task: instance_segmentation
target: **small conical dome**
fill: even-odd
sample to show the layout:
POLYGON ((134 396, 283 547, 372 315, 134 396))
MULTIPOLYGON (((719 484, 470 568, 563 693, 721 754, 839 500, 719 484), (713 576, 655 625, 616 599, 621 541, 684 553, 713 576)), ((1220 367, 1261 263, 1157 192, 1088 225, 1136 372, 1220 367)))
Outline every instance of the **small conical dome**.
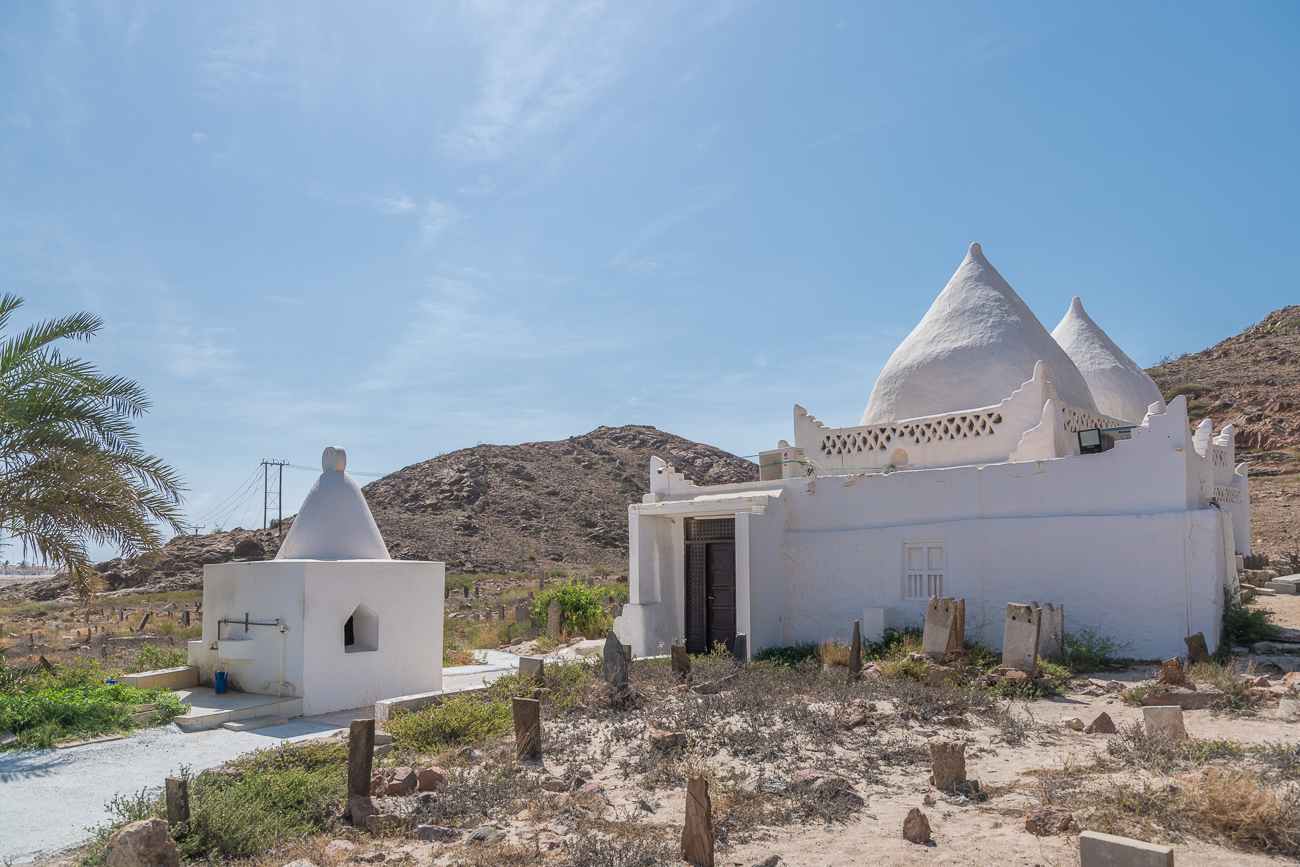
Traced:
POLYGON ((1130 359, 1086 313, 1079 298, 1075 296, 1067 313, 1052 333, 1052 337, 1070 357, 1084 377, 1101 413, 1109 417, 1140 424, 1152 403, 1163 401, 1160 389, 1154 381, 1140 366, 1130 359))
POLYGON ((345 472, 346 456, 343 448, 329 447, 324 450, 322 461, 323 472, 305 499, 275 559, 280 560, 330 560, 391 559, 359 485, 345 472))
POLYGON ((884 423, 998 404, 1032 378, 1036 361, 1044 361, 1046 374, 1063 403, 1091 411, 1097 410, 1083 376, 1015 291, 984 257, 979 244, 972 244, 967 256, 919 324, 891 355, 874 387, 862 419, 862 425, 884 423))

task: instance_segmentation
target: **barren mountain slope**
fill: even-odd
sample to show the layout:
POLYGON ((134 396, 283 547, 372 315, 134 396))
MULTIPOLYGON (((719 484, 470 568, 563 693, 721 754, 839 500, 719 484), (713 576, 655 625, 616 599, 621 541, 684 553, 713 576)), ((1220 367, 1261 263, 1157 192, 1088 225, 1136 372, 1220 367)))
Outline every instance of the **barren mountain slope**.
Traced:
POLYGON ((719 484, 756 480, 757 465, 723 451, 645 426, 631 425, 617 428, 603 426, 587 434, 556 442, 535 442, 512 446, 484 445, 455 452, 405 468, 369 484, 363 489, 393 556, 405 559, 445 559, 456 571, 507 571, 528 568, 530 552, 542 563, 600 566, 622 570, 628 565, 627 507, 649 491, 649 459, 657 454, 698 484, 719 484))
POLYGON ((1217 432, 1228 423, 1236 425, 1237 458, 1249 464, 1252 508, 1252 546, 1255 552, 1286 561, 1292 553, 1300 553, 1300 524, 1296 523, 1297 508, 1300 504, 1300 306, 1289 306, 1270 313, 1261 322, 1208 349, 1171 360, 1148 370, 1168 399, 1185 393, 1194 425, 1208 414, 1217 432))

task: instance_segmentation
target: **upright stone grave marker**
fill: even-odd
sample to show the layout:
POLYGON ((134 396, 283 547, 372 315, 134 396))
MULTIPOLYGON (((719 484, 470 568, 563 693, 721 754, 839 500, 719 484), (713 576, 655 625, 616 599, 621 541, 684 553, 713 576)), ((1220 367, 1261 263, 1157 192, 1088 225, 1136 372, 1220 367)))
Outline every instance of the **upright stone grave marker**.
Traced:
POLYGON ((540 700, 514 697, 512 701, 513 718, 518 757, 522 759, 536 759, 541 757, 540 700))
POLYGON ((687 782, 685 820, 681 842, 682 858, 688 862, 699 867, 714 867, 714 843, 711 812, 711 803, 708 791, 707 781, 702 777, 694 777, 687 782))
POLYGON ((375 730, 375 719, 358 719, 351 721, 349 735, 348 791, 349 801, 353 798, 370 796, 375 730))
POLYGON ((627 691, 628 677, 628 660, 618 636, 611 630, 607 634, 603 652, 603 658, 606 679, 616 695, 621 695, 627 691))
POLYGON ((747 633, 737 633, 734 640, 733 649, 733 660, 739 663, 747 662, 748 658, 747 637, 747 633))
POLYGON ((850 647, 849 663, 848 664, 850 680, 858 677, 862 669, 862 647, 860 621, 855 619, 850 647))
POLYGON ((1203 632, 1199 632, 1184 639, 1188 649, 1188 660, 1189 664, 1207 663, 1211 662, 1211 657, 1203 632))
POLYGON ((558 599, 552 599, 548 606, 546 623, 547 635, 549 638, 556 639, 560 637, 562 626, 562 610, 558 599))
MULTIPOLYGON (((1038 657, 1052 661, 1059 661, 1063 652, 1064 628, 1064 605, 1055 606, 1051 603, 1047 603, 1041 607, 1041 620, 1038 657)), ((1040 609, 1039 603, 1033 602, 1033 608, 1040 609)))
MULTIPOLYGON (((959 649, 965 636, 953 634, 958 630, 957 603, 955 599, 932 596, 928 604, 922 642, 922 653, 933 659, 943 660, 955 641, 959 649)), ((962 600, 960 624, 960 632, 964 634, 964 600, 962 600)))
POLYGON ((674 644, 671 647, 671 667, 673 672, 681 679, 686 679, 690 677, 691 673, 691 663, 689 655, 684 645, 674 644))
POLYGON ((1008 603, 1002 652, 1003 656, 1002 667, 1020 670, 1034 677, 1038 674, 1037 663, 1042 609, 1036 609, 1029 605, 1008 603))

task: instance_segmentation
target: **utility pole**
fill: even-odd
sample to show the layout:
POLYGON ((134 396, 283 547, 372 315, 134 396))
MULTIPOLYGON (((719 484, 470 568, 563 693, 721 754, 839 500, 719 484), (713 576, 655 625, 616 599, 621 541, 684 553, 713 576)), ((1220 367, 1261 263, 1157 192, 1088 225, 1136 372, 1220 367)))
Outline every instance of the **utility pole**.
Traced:
POLYGON ((282 488, 283 468, 289 462, 281 460, 263 460, 261 463, 264 469, 264 530, 268 528, 269 513, 273 508, 277 513, 277 528, 281 539, 283 538, 282 517, 282 488), (270 483, 269 472, 271 467, 277 467, 277 483, 273 492, 270 483))

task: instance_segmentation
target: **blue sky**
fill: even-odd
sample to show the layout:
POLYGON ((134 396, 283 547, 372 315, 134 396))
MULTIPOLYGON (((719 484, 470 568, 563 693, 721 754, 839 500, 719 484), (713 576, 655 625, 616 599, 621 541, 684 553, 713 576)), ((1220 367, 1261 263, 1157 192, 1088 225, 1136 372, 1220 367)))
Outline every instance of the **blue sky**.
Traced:
MULTIPOLYGON (((1051 330, 1078 293, 1092 316, 1140 363, 1206 347, 1292 300, 1300 188, 1300 7, 1294 4, 776 3, 538 3, 9 3, 0 8, 0 285, 26 298, 28 319, 88 309, 108 322, 102 337, 79 351, 109 371, 139 379, 155 403, 139 427, 147 446, 187 476, 191 517, 232 527, 260 525, 260 491, 248 508, 216 510, 268 456, 314 467, 325 444, 344 445, 355 470, 386 472, 466 445, 563 438, 605 424, 645 423, 747 455, 788 435, 795 401, 832 425, 857 423, 879 368, 932 302, 974 240, 1051 330)), ((285 502, 293 512, 315 476, 287 470, 285 502)))

